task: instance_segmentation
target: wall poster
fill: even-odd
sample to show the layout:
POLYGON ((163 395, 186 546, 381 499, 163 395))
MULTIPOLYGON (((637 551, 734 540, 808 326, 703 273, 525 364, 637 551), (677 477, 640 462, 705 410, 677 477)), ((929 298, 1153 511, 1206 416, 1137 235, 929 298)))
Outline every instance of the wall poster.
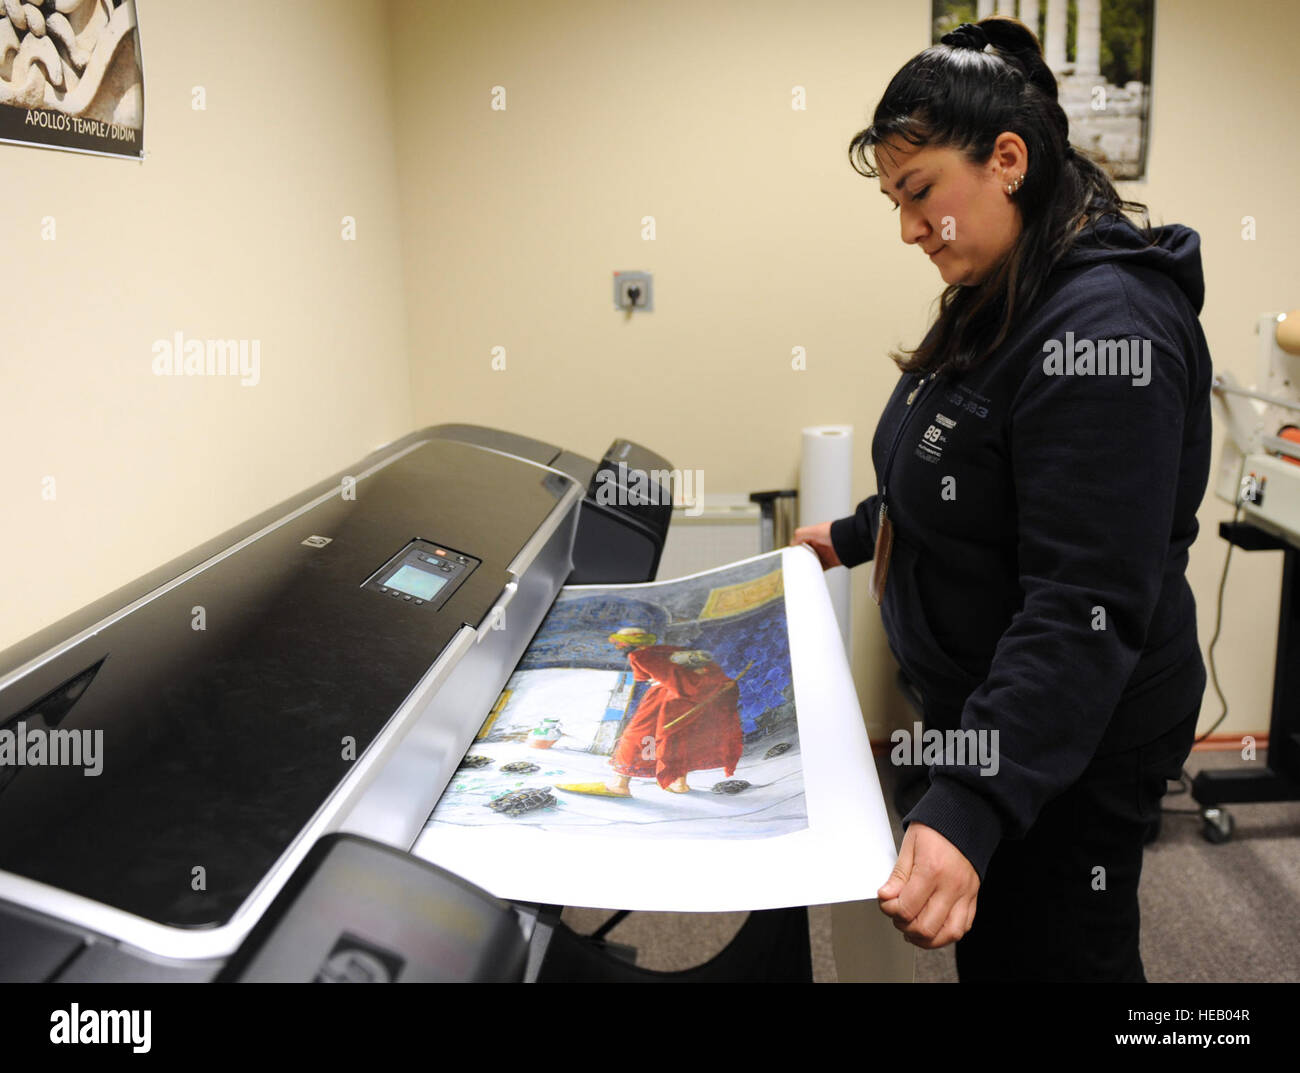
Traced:
POLYGON ((97 154, 142 159, 144 100, 142 66, 135 0, 46 0, 40 3, 0 0, 0 141, 97 154))

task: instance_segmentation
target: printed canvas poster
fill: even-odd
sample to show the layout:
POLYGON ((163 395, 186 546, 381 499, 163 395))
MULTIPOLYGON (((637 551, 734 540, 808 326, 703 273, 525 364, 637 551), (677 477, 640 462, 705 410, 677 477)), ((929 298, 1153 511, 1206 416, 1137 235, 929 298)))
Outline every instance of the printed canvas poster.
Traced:
POLYGON ((562 591, 430 818, 416 852, 503 897, 563 904, 696 911, 755 908, 869 898, 888 876, 895 853, 866 735, 821 570, 807 549, 787 549, 675 581, 625 586, 574 586, 562 591))
POLYGON ((143 78, 135 0, 65 0, 44 4, 7 0, 0 6, 0 141, 126 157, 143 158, 143 78))
POLYGON ((434 820, 468 826, 500 825, 583 830, 595 835, 637 838, 767 837, 807 827, 780 560, 767 558, 671 584, 636 589, 574 587, 562 593, 441 799, 434 820))

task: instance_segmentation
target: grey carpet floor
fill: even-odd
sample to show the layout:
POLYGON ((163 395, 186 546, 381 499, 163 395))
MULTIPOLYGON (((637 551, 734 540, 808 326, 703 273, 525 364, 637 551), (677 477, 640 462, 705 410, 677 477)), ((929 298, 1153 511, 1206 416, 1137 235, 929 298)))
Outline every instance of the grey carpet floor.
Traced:
MULTIPOLYGON (((1147 848, 1140 891, 1143 924, 1142 955, 1149 980, 1187 982, 1300 982, 1300 802, 1231 806, 1236 829, 1230 841, 1216 846, 1202 838, 1200 816, 1179 811, 1196 807, 1187 794, 1166 796, 1161 838, 1147 848)), ((636 964, 662 971, 676 971, 701 964, 725 947, 744 921, 745 913, 703 914, 635 913, 610 933, 609 940, 637 948, 636 964)), ((830 910, 812 906, 810 917, 815 980, 832 983, 837 979, 831 943, 830 910)), ((955 961, 951 947, 936 951, 917 950, 916 982, 956 982, 955 961)), ((1237 752, 1194 752, 1187 765, 1189 772, 1242 765, 1237 752)), ((593 932, 610 914, 605 910, 565 909, 564 921, 581 933, 593 932)), ((897 838, 902 835, 891 797, 897 774, 882 755, 876 763, 897 838)))
MULTIPOLYGON (((1160 838, 1146 848, 1139 894, 1142 914, 1142 956, 1147 978, 1153 982, 1300 982, 1300 802, 1230 806, 1236 829, 1228 842, 1214 846, 1201 836, 1202 823, 1188 794, 1167 794, 1160 838)), ((917 952, 916 982, 956 982, 955 955, 948 949, 917 952)), ((1191 775, 1203 769, 1245 766, 1236 752, 1196 751, 1186 766, 1191 775)), ((1250 766, 1262 765, 1266 756, 1262 753, 1250 766)))

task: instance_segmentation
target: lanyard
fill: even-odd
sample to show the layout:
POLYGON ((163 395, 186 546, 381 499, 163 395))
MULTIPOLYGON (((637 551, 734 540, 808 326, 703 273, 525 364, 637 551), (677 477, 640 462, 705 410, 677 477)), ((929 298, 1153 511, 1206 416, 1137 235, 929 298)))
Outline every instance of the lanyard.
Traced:
POLYGON ((892 442, 882 477, 880 497, 880 513, 883 518, 887 509, 887 484, 892 468, 892 463, 903 434, 908 425, 913 411, 910 409, 917 398, 918 392, 928 394, 930 382, 934 380, 937 371, 933 371, 919 381, 917 385, 907 396, 907 404, 909 408, 900 423, 892 442))

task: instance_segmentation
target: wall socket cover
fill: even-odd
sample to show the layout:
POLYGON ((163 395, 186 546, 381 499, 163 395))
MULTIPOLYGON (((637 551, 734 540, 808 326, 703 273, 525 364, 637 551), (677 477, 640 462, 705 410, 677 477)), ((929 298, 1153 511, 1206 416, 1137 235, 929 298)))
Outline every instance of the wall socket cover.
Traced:
POLYGON ((625 312, 646 312, 653 311, 653 282, 651 273, 640 271, 617 271, 613 273, 614 291, 614 306, 616 311, 625 312), (634 305, 628 292, 631 287, 637 287, 640 291, 634 305))

